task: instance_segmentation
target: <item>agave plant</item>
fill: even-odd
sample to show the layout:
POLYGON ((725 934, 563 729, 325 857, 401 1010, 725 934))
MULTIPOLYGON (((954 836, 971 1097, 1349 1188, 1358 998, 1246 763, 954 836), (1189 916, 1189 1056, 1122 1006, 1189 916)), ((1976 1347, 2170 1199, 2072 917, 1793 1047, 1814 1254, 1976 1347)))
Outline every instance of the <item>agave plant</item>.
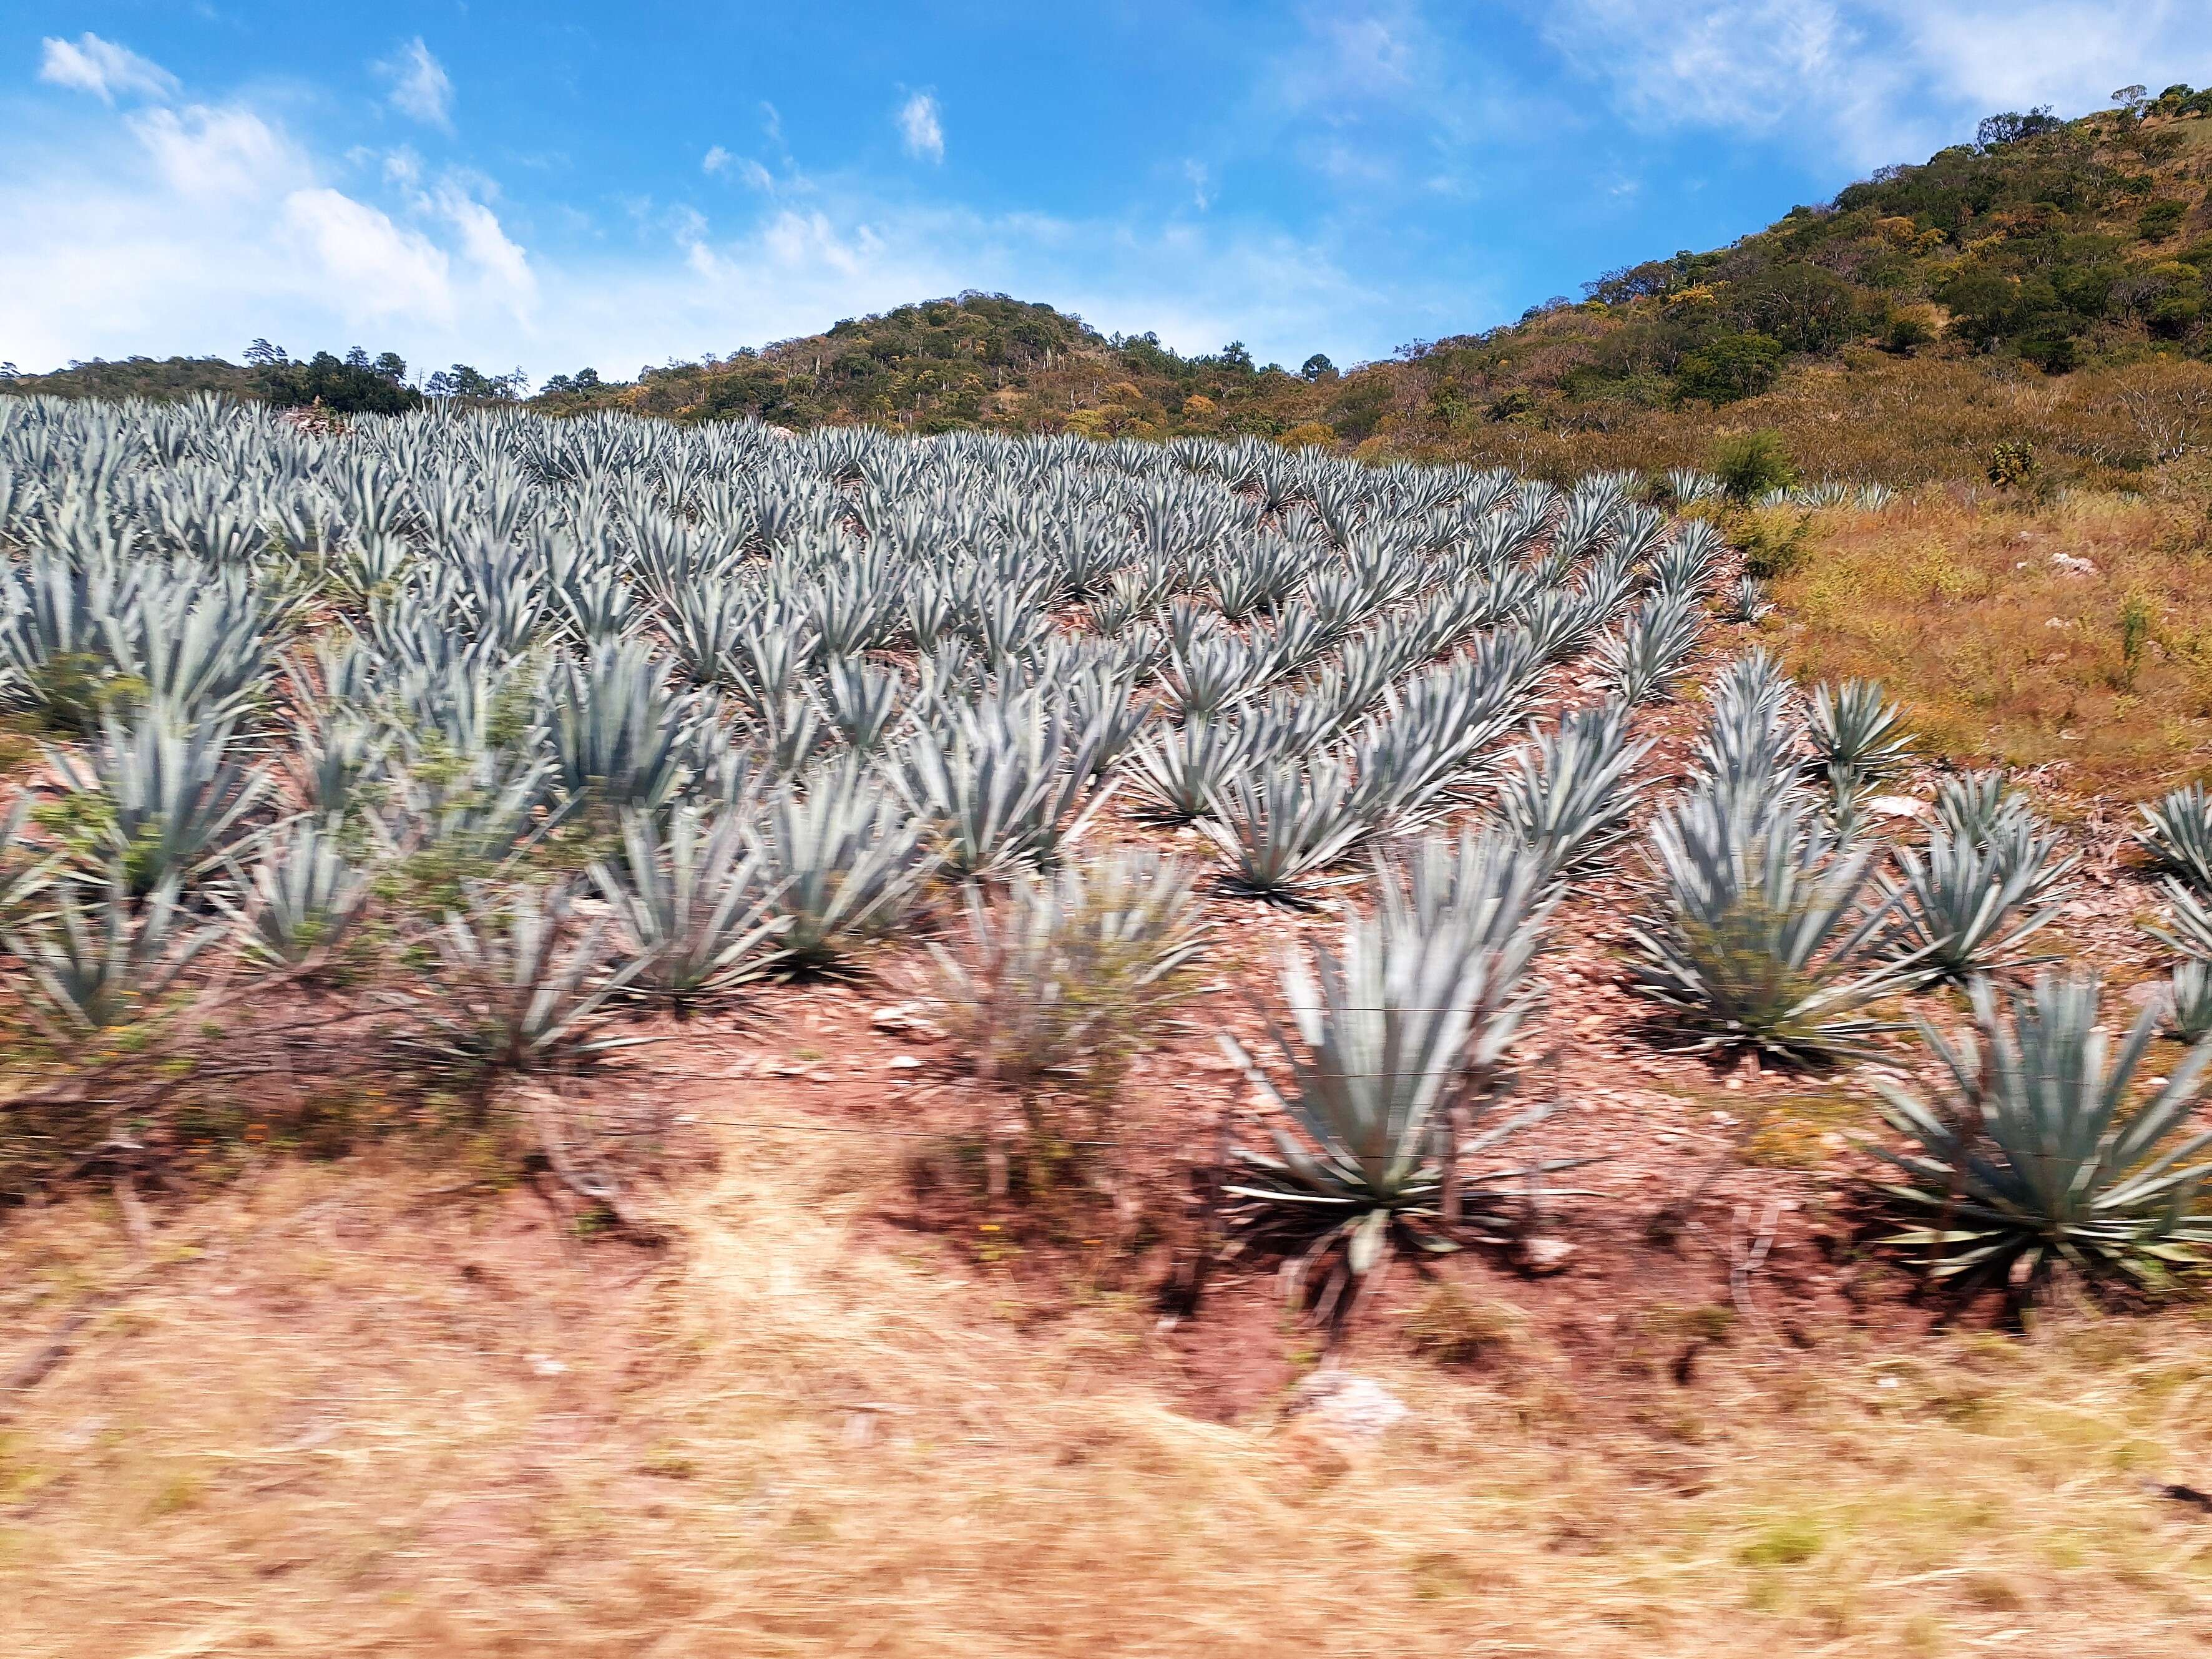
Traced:
POLYGON ((1092 789, 1091 770, 1099 734, 1079 731, 1070 719, 1034 697, 953 711, 948 732, 926 726, 902 756, 902 781, 916 811, 939 825, 946 866, 955 874, 967 878, 1022 863, 1048 865, 1074 840, 1111 791, 1092 789))
MULTIPOLYGON (((1442 1226, 1446 1172, 1437 1146, 1443 1113, 1455 1103, 1474 1107, 1471 1133, 1457 1148, 1462 1158, 1478 1158, 1552 1112, 1547 1103, 1505 1117, 1489 1114, 1498 1091, 1466 1089, 1468 1075, 1499 1080, 1520 1021, 1516 999, 1496 982, 1517 976, 1468 921, 1443 917, 1442 926, 1407 927, 1401 915, 1347 922, 1339 950, 1316 946, 1311 968, 1295 952, 1285 957, 1280 981, 1291 1024, 1271 1023, 1271 1038, 1291 1073, 1288 1088, 1279 1087, 1232 1036, 1222 1035, 1222 1048, 1299 1131, 1274 1127, 1273 1153, 1237 1148, 1237 1172, 1226 1189, 1232 1222, 1245 1240, 1304 1252, 1305 1261, 1332 1260, 1322 1300, 1341 1310, 1358 1282, 1400 1241, 1431 1251, 1454 1247, 1442 1226)), ((1462 1174, 1468 1208, 1478 1216, 1528 1192, 1529 1182, 1567 1162, 1540 1162, 1517 1169, 1462 1174)))
POLYGON ((463 908, 449 914, 428 939, 433 958, 422 981, 398 999, 423 1023, 422 1042, 441 1056, 489 1071, 527 1069, 566 1060, 585 1060, 623 1044, 604 1031, 605 1005, 653 963, 650 951, 633 955, 619 967, 611 968, 611 945, 604 918, 578 929, 572 896, 561 888, 521 884, 502 892, 483 884, 470 884, 463 908))
POLYGON ((826 768, 811 777, 803 795, 787 787, 768 800, 747 831, 758 876, 786 929, 778 940, 785 966, 809 973, 834 967, 866 940, 888 934, 907 919, 940 859, 925 842, 925 827, 912 822, 902 802, 863 769, 847 763, 826 768))
POLYGON ((772 911, 777 893, 761 890, 758 862, 747 850, 746 825, 736 811, 704 823, 696 808, 678 804, 665 818, 632 809, 621 815, 622 856, 619 863, 596 863, 591 876, 617 919, 628 954, 644 962, 633 983, 683 1001, 724 990, 763 973, 776 959, 775 941, 790 924, 772 911))
POLYGON ((2183 961, 2173 969, 2162 1001, 2166 1034, 2192 1045, 2212 1035, 2212 963, 2194 959, 2183 961))
POLYGON ((1233 892, 1296 906, 1310 901, 1313 882, 1380 827, 1366 805, 1356 798, 1342 767, 1324 760, 1306 767, 1293 763, 1247 769, 1232 775, 1225 788, 1212 792, 1212 811, 1200 826, 1231 863, 1224 880, 1233 892))
POLYGON ((1668 696, 1687 667, 1698 641, 1699 613, 1689 600, 1661 593, 1648 599, 1620 630, 1601 641, 1598 652, 1601 669, 1611 684, 1613 697, 1628 705, 1668 696))
POLYGON ((1195 873, 1186 866, 1143 853, 1123 853, 1085 867, 1018 881, 1002 903, 988 905, 975 888, 967 890, 967 933, 953 947, 931 945, 937 975, 933 994, 953 1039, 981 1076, 1027 1091, 1054 1077, 1077 1089, 1092 1092, 1117 1080, 1129 1059, 1188 988, 1184 971, 1203 948, 1203 929, 1192 898, 1195 873))
POLYGON ((300 818, 279 829, 264 843, 260 856, 250 873, 232 864, 230 874, 242 897, 218 901, 242 922, 248 950, 262 958, 295 969, 335 949, 362 916, 374 890, 374 872, 356 866, 346 855, 336 834, 313 818, 300 818))
POLYGON ((1212 812, 1216 798, 1251 757, 1250 727, 1215 720, 1176 725, 1153 739, 1139 739, 1129 756, 1131 779, 1144 799, 1139 809, 1142 817, 1166 825, 1194 823, 1212 812))
POLYGON ((1618 702, 1564 714, 1555 727, 1538 734, 1510 761, 1499 793, 1499 817, 1514 835, 1536 854, 1549 880, 1585 875, 1603 866, 1618 844, 1627 836, 1641 791, 1632 769, 1653 745, 1648 741, 1632 744, 1627 738, 1627 709, 1618 702))
POLYGON ((1741 576, 1728 587, 1720 608, 1723 620, 1737 624, 1750 625, 1758 623, 1773 613, 1775 608, 1764 583, 1757 577, 1747 574, 1741 576))
POLYGON ((1893 921, 1883 944, 1893 954, 1917 961, 1920 973, 1929 981, 1957 981, 1999 968, 2019 965, 2025 943, 2053 919, 2064 902, 2045 856, 2021 859, 2014 848, 1976 844, 1938 823, 1929 832, 1923 854, 1905 846, 1894 850, 1901 881, 1884 884, 1893 907, 1893 921))
POLYGON ((172 877, 143 895, 133 894, 122 870, 111 865, 98 883, 70 880, 59 884, 57 904, 35 924, 0 930, 0 940, 29 973, 23 992, 27 1012, 44 1032, 60 1042, 133 1021, 166 994, 192 960, 225 932, 222 921, 196 927, 182 917, 178 882, 172 877))
POLYGON ((173 879, 187 887, 249 840, 248 816, 268 792, 267 772, 232 758, 232 728, 221 723, 176 729, 158 708, 148 708, 130 726, 106 720, 86 771, 70 756, 55 750, 53 759, 67 788, 92 803, 101 857, 118 862, 132 895, 143 896, 173 879))
POLYGON ((46 888, 62 861, 60 854, 33 849, 25 835, 33 811, 33 798, 27 792, 19 795, 4 815, 0 815, 0 926, 18 915, 46 888))
POLYGON ((1820 684, 1813 690, 1807 729, 1814 756, 1832 778, 1844 775, 1866 783, 1891 775, 1909 757, 1913 742, 1901 707, 1889 701, 1877 683, 1853 680, 1837 686, 1820 684))
POLYGON ((1917 1029, 1945 1073, 1944 1090, 1933 1105, 1894 1083, 1881 1082, 1887 1121, 1917 1144, 1904 1152, 1877 1149, 1905 1178, 1885 1188, 1899 1202, 1929 1219, 1890 1241, 1925 1253, 1921 1260, 1938 1278, 2021 1267, 2032 1283, 2059 1261, 2140 1276, 2199 1259, 2197 1247, 2212 1242, 2212 1218, 2196 1202, 2212 1164, 2188 1162, 2212 1141, 2212 1130, 2190 1131, 2210 1046, 2200 1042, 2152 1092, 2136 1097, 2133 1084, 2163 1013, 2147 1007, 2107 1064, 2108 1036, 2098 1022, 2097 977, 2044 973, 2030 989, 2001 993, 1986 980, 1971 988, 1973 1029, 1954 1042, 1923 1020, 1917 1029))
POLYGON ((2212 896, 2212 799, 2200 782, 2167 793, 2156 805, 2144 804, 2139 808, 2146 822, 2136 835, 2158 866, 2183 880, 2199 896, 2212 896))
POLYGON ((550 739, 558 781, 571 799, 593 799, 615 806, 655 809, 672 799, 683 781, 688 710, 669 687, 669 670, 636 641, 624 641, 599 649, 585 664, 563 663, 555 677, 550 702, 550 739))
POLYGON ((1787 1061, 1826 1062, 1864 1054, 1867 1037, 1891 1027, 1871 1015, 1871 1006, 1910 987, 1920 971, 1917 956, 1875 959, 1870 947, 1888 924, 1896 901, 1866 902, 1874 866, 1871 849, 1837 845, 1793 800, 1771 801, 1756 813, 1732 807, 1716 795, 1698 792, 1662 811, 1651 830, 1648 908, 1633 920, 1629 933, 1638 951, 1632 988, 1657 1005, 1662 1020, 1702 1049, 1742 1046, 1763 1050, 1787 1061))

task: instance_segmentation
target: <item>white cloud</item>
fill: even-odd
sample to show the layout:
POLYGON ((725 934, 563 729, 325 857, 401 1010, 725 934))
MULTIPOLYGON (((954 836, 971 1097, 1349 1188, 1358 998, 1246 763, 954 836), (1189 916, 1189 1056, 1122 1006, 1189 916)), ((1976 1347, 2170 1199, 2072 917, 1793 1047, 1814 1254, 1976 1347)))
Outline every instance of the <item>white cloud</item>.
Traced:
POLYGON ((702 166, 703 171, 710 174, 724 172, 732 166, 735 159, 731 152, 717 143, 710 147, 702 158, 702 166))
POLYGON ((1187 159, 1183 164, 1184 175, 1191 188, 1193 204, 1199 211, 1205 212, 1210 209, 1213 198, 1208 169, 1203 162, 1194 159, 1187 159))
POLYGON ((1997 109, 2049 103, 2068 115, 2100 106, 2112 87, 2164 64, 2185 65, 2212 53, 2212 9, 2194 0, 1547 0, 1540 16, 1545 37, 1569 64, 1609 87, 1616 107, 1645 128, 1705 128, 1790 137, 1859 167, 1917 158, 1969 131, 1975 118, 1997 109))
POLYGON ((451 179, 441 185, 434 199, 435 210, 458 231, 462 255, 479 271, 492 295, 501 297, 516 315, 526 319, 537 298, 537 280, 524 250, 508 236, 493 210, 451 179))
POLYGON ((179 88, 176 78, 161 66, 122 46, 86 31, 75 44, 53 37, 45 38, 39 79, 49 83, 90 93, 112 105, 118 93, 140 93, 156 98, 172 95, 179 88))
POLYGON ((193 105, 179 112, 164 107, 127 118, 127 125, 151 157, 162 180, 179 195, 190 199, 244 198, 267 194, 305 179, 312 171, 307 157, 295 145, 253 112, 240 107, 193 105))
POLYGON ((326 186, 293 191, 283 202, 283 226, 295 249, 308 260, 324 280, 340 314, 348 321, 394 319, 450 321, 455 308, 447 255, 422 234, 399 227, 385 213, 326 186))
POLYGON ((933 94, 919 91, 910 96, 898 111, 896 118, 905 148, 911 156, 939 163, 945 155, 945 142, 939 106, 933 94))
POLYGON ((450 113, 453 88, 447 72, 419 35, 401 46, 396 58, 376 66, 393 83, 387 99, 392 106, 415 120, 451 131, 450 113))

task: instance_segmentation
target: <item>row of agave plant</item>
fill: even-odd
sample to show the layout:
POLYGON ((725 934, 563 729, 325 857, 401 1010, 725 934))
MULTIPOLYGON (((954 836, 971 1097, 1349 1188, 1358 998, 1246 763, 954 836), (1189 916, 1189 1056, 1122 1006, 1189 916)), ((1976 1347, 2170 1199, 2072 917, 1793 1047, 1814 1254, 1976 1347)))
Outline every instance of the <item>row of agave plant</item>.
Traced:
MULTIPOLYGON (((998 1076, 1049 1072, 1121 1042, 1166 1000, 1199 945, 1191 869, 1128 856, 1078 861, 1072 849, 1109 796, 1209 841, 1228 891, 1296 903, 1370 854, 1374 909, 1283 981, 1292 1136, 1249 1159, 1231 1198, 1254 1232, 1297 1235, 1362 1270, 1395 1237, 1437 1242, 1447 1175, 1439 1126, 1460 1126, 1451 1166, 1517 1136, 1557 1103, 1508 1109, 1549 917, 1571 884, 1601 873, 1631 877, 1636 983, 1671 1035, 1805 1061, 1862 1055, 1900 993, 2017 966, 2063 899, 2070 864, 2022 797, 1991 774, 1948 780, 1923 842, 1890 849, 1871 835, 1876 793, 1906 756, 1899 713, 1871 685, 1796 689, 1757 653, 1717 680, 1687 784, 1657 805, 1638 858, 1626 856, 1649 793, 1632 711, 1680 687, 1711 611, 1755 620, 1755 586, 1713 595, 1723 550, 1703 519, 1668 526, 1620 474, 1564 491, 1471 469, 1370 468, 1248 444, 1152 446, 877 434, 432 413, 319 436, 239 409, 0 400, 0 694, 56 733, 45 805, 17 800, 0 882, 11 989, 58 1037, 131 1018, 210 948, 305 974, 378 937, 397 870, 456 875, 406 951, 417 1035, 492 1066, 524 1066, 605 1045, 616 997, 698 1000, 775 969, 835 968, 951 884, 966 892, 967 925, 939 954, 940 996, 967 1015, 998 1076), (1528 726, 1546 671, 1578 658, 1606 701, 1528 726), (1462 809, 1484 822, 1455 845, 1425 833, 1462 809), (548 851, 576 827, 591 832, 580 871, 548 851)), ((1984 1221, 1996 1251, 2173 1249, 2194 1236, 2192 1170, 2166 1146, 2177 1108, 2088 1138, 2104 1174, 2057 1184, 2028 1152, 2002 1167, 1948 1115, 1899 1102, 1895 1119, 1921 1141, 1906 1190, 1946 1193, 1929 1245, 1948 1263, 1984 1221)), ((1979 993, 1991 1042, 2023 1054, 2031 1024, 1979 993)), ((1466 1200, 1505 1201, 1558 1167, 1534 1158, 1466 1200)), ((2160 836, 2212 853, 2203 797, 2160 836)), ((2075 1015, 2050 1015, 2078 1039, 2075 1077, 2109 1084, 2075 1015)), ((2081 1091, 2027 1121, 2082 1132, 2081 1091)))

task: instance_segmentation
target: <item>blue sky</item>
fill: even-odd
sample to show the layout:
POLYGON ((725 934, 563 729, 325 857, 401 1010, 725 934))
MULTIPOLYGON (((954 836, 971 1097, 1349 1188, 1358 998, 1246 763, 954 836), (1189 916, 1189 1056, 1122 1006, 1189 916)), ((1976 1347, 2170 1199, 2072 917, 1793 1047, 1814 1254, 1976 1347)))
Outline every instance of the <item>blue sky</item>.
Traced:
POLYGON ((0 353, 27 371, 93 356, 239 351, 258 335, 291 349, 395 348, 416 365, 634 374, 639 366, 813 331, 840 318, 971 287, 1005 291, 1196 352, 1241 337, 1261 361, 1376 357, 1407 340, 1488 327, 1616 264, 1724 241, 1890 161, 1921 158, 1999 107, 2094 108, 2123 82, 2212 82, 2212 6, 2197 0, 1341 0, 1336 4, 629 4, 404 0, 370 6, 15 0, 0 32, 0 353))

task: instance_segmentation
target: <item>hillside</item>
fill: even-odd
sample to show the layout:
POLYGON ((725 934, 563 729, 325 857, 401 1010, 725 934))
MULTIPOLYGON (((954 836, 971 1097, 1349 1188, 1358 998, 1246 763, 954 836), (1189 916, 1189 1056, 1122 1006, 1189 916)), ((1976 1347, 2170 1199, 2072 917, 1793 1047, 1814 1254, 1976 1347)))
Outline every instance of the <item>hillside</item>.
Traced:
MULTIPOLYGON (((2040 111, 1990 117, 1972 143, 1876 174, 1720 250, 1680 252, 1595 276, 1581 301, 1548 301, 1507 327, 1407 345, 1391 360, 1341 372, 1318 354, 1293 369, 1255 363, 1240 343, 1186 358, 1146 336, 1105 335, 1048 305, 973 292, 838 322, 825 332, 611 380, 591 369, 552 377, 531 402, 550 413, 612 407, 687 421, 752 416, 792 428, 861 422, 927 432, 974 427, 1149 439, 1250 434, 1385 456, 1502 463, 1560 478, 1600 465, 1664 467, 1703 460, 1717 427, 1772 427, 1811 471, 1905 482, 1978 475, 1995 442, 2027 441, 2068 477, 2111 485, 2191 444, 2209 392, 2203 278, 2211 264, 2212 93, 2181 87, 2067 123, 2040 111)), ((13 389, 109 396, 219 389, 290 402, 387 397, 367 353, 241 368, 213 359, 91 364, 15 381, 13 389)), ((510 396, 518 389, 459 364, 426 382, 428 392, 510 396)))

